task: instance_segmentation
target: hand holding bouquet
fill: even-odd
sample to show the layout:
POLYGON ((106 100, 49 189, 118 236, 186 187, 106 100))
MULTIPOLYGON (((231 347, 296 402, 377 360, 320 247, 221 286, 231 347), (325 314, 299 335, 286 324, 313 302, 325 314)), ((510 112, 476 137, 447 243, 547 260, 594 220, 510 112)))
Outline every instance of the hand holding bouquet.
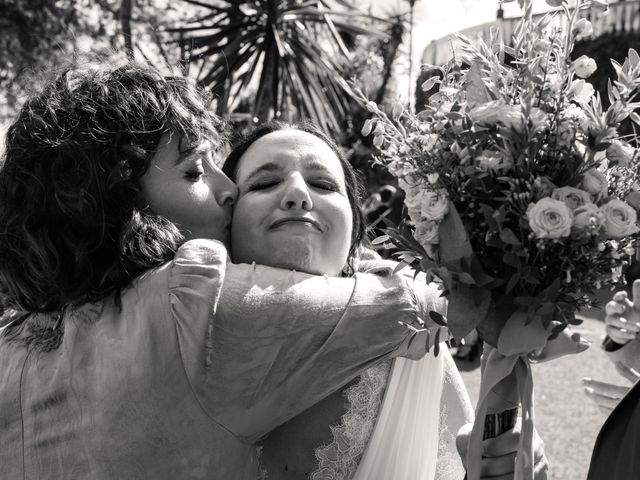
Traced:
MULTIPOLYGON (((531 0, 522 1, 524 15, 514 33, 513 47, 498 43, 496 34, 488 44, 459 37, 460 47, 445 66, 425 66, 434 75, 424 83, 425 90, 440 85, 424 110, 415 115, 397 106, 390 118, 372 102, 365 103, 372 116, 363 126, 363 134, 374 134, 374 143, 380 150, 378 161, 388 168, 404 191, 409 220, 378 240, 401 248, 400 256, 405 263, 441 279, 450 298, 447 322, 452 334, 460 340, 474 327, 494 349, 486 354, 477 416, 480 422, 491 409, 491 395, 504 388, 517 390, 523 413, 523 431, 517 478, 531 477, 530 438, 532 430, 532 383, 529 360, 570 324, 577 324, 575 310, 593 305, 594 290, 615 284, 634 249, 633 244, 639 232, 636 211, 624 199, 637 194, 640 159, 635 135, 625 139, 618 134, 619 124, 627 118, 640 125, 635 99, 640 85, 640 55, 632 49, 623 65, 613 62, 618 78, 609 83, 607 109, 585 78, 595 71, 595 61, 585 56, 572 60, 569 55, 577 38, 590 33, 590 23, 579 15, 586 9, 600 6, 600 2, 579 0, 572 10, 565 0, 547 1, 563 8, 537 23, 532 22, 531 0)), ((477 478, 476 462, 469 458, 469 478, 477 478)), ((482 425, 477 422, 473 432, 481 441, 482 425)))

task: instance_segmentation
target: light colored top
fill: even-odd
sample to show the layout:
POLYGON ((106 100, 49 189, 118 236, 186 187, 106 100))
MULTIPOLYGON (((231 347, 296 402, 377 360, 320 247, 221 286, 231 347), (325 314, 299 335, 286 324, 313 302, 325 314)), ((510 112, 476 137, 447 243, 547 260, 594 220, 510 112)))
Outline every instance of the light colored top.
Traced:
POLYGON ((0 333, 0 470, 6 479, 208 479, 253 480, 259 476, 254 441, 351 380, 361 372, 384 359, 404 355, 419 357, 413 350, 425 340, 415 341, 415 333, 397 322, 415 323, 417 315, 426 318, 425 291, 397 275, 356 274, 353 278, 328 278, 257 266, 229 264, 225 248, 216 241, 196 240, 183 244, 172 261, 139 277, 122 294, 119 308, 112 296, 100 302, 67 308, 59 326, 64 332, 60 346, 47 350, 33 338, 55 337, 54 315, 31 314, 22 323, 5 327, 0 333))

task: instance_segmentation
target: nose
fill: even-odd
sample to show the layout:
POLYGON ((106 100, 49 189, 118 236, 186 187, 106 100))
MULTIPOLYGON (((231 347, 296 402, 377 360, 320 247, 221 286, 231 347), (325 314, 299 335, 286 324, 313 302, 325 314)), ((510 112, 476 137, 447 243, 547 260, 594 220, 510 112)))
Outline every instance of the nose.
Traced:
POLYGON ((281 200, 281 208, 285 210, 297 209, 301 209, 309 211, 313 208, 313 204, 307 184, 300 174, 295 174, 286 179, 284 193, 281 200))
POLYGON ((230 207, 234 205, 238 194, 238 189, 234 182, 230 179, 216 166, 214 166, 213 176, 214 178, 214 193, 217 203, 221 206, 226 206, 230 207))

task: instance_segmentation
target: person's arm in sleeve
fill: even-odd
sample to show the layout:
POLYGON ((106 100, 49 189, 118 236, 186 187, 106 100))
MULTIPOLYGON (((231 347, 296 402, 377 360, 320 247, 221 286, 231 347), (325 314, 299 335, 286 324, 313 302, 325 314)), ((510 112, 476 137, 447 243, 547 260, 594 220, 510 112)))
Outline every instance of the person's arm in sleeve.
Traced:
POLYGON ((436 307, 436 300, 423 284, 410 282, 398 275, 357 274, 352 278, 335 278, 309 275, 261 266, 227 264, 220 251, 220 244, 199 241, 199 248, 181 249, 176 258, 171 282, 172 308, 178 327, 181 352, 189 379, 203 407, 216 422, 246 441, 254 441, 342 386, 372 364, 384 358, 408 354, 408 349, 426 352, 427 332, 416 333, 420 328, 417 316, 427 319, 429 310, 436 307))

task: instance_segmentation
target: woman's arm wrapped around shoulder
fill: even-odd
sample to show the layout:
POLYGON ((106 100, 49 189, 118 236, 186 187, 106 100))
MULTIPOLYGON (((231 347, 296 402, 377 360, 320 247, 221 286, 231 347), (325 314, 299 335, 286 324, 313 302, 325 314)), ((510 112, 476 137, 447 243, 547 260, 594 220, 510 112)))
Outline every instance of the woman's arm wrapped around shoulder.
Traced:
MULTIPOLYGON (((254 441, 342 386, 372 364, 388 357, 403 355, 417 355, 428 348, 426 330, 418 319, 428 319, 428 310, 437 307, 438 296, 423 283, 390 273, 389 269, 375 273, 356 273, 351 279, 316 276, 262 266, 227 263, 225 250, 218 242, 199 241, 186 243, 176 255, 170 283, 172 310, 177 323, 181 353, 189 379, 203 407, 212 419, 246 441, 254 441)), ((428 323, 433 331, 437 326, 428 323)))

